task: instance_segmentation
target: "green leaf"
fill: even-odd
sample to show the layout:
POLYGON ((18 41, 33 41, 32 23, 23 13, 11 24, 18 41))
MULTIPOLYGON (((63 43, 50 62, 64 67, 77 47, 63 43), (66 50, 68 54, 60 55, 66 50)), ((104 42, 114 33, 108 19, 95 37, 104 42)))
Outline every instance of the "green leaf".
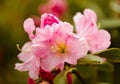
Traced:
POLYGON ((61 71, 54 79, 54 81, 53 79, 54 84, 67 84, 67 81, 66 76, 68 72, 73 72, 71 71, 77 69, 75 68, 69 68, 69 69, 61 71))
POLYGON ((111 48, 97 53, 94 55, 96 55, 106 58, 108 61, 113 62, 120 62, 120 49, 118 48, 111 48))
POLYGON ((78 64, 103 64, 104 60, 100 57, 92 54, 88 54, 88 55, 83 58, 82 58, 78 60, 78 64))
POLYGON ((83 78, 87 78, 92 77, 90 76, 94 74, 93 73, 94 67, 92 65, 86 64, 81 64, 79 65, 78 63, 77 67, 77 71, 81 73, 80 74, 83 78))
POLYGON ((55 77, 53 82, 55 83, 53 84, 67 84, 66 75, 65 76, 65 71, 60 72, 56 77, 55 77))
POLYGON ((98 65, 94 65, 96 66, 98 70, 108 72, 113 72, 114 71, 114 67, 113 64, 112 64, 108 62, 103 63, 105 64, 98 65))

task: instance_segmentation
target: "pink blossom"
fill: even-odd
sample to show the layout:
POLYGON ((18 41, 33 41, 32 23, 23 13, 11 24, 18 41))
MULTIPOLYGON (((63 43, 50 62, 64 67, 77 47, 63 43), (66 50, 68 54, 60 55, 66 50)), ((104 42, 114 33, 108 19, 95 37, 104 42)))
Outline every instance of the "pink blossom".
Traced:
POLYGON ((96 23, 97 21, 97 17, 94 11, 93 11, 89 9, 85 9, 84 14, 78 13, 75 15, 73 19, 74 19, 75 27, 76 25, 76 30, 77 34, 81 35, 79 36, 84 36, 87 40, 89 47, 89 51, 91 51, 93 53, 98 52, 102 50, 107 49, 110 45, 110 38, 111 38, 109 33, 105 30, 101 29, 99 30, 96 23))
POLYGON ((46 13, 50 13, 58 17, 61 17, 67 10, 68 5, 67 7, 67 1, 65 0, 49 0, 47 4, 44 4, 39 7, 40 14, 43 13, 41 14, 46 13))
POLYGON ((15 68, 16 69, 20 71, 28 71, 29 72, 29 76, 34 79, 37 79, 38 78, 40 63, 40 58, 37 57, 33 54, 31 49, 32 47, 31 48, 32 43, 31 42, 27 42, 27 44, 26 42, 22 48, 22 52, 18 55, 19 60, 20 60, 24 63, 16 63, 15 68))
POLYGON ((74 64, 74 65, 76 64, 78 59, 84 57, 87 53, 88 49, 87 48, 87 44, 85 39, 83 38, 85 37, 80 37, 79 35, 79 38, 76 34, 72 33, 73 31, 73 26, 66 22, 59 22, 58 24, 56 23, 50 26, 50 25, 45 26, 45 28, 42 28, 35 31, 39 31, 36 36, 32 41, 33 41, 33 50, 35 55, 39 57, 39 56, 42 57, 40 56, 44 57, 41 59, 41 68, 46 71, 50 71, 54 69, 55 68, 60 68, 62 70, 64 67, 64 63, 66 62, 70 64, 74 64))

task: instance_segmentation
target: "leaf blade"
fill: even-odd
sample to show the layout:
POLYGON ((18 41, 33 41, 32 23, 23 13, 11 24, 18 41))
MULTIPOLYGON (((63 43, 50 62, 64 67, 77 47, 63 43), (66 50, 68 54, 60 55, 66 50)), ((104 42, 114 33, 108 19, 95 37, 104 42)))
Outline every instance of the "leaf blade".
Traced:
POLYGON ((71 71, 76 69, 77 68, 72 68, 74 67, 70 68, 66 70, 61 71, 54 79, 54 81, 53 79, 54 84, 67 84, 67 80, 66 76, 68 72, 73 72, 71 71))
POLYGON ((118 48, 111 48, 97 53, 94 55, 98 55, 98 56, 106 58, 108 61, 113 62, 120 62, 120 49, 118 48))

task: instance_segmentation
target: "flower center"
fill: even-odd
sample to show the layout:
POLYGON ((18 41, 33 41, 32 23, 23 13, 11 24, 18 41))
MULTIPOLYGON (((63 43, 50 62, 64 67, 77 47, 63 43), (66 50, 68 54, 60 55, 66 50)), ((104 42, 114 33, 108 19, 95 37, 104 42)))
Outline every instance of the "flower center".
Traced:
POLYGON ((61 43, 62 44, 58 44, 51 47, 51 49, 53 53, 63 54, 67 52, 67 46, 65 44, 61 43))

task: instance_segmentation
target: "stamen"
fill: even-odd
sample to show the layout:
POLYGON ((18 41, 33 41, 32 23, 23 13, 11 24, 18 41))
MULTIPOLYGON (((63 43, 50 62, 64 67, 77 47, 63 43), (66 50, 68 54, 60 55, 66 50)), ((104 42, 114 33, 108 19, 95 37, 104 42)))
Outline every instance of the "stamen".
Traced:
POLYGON ((52 46, 51 49, 54 54, 55 52, 61 54, 63 54, 67 52, 67 46, 64 44, 57 44, 57 46, 52 46))
POLYGON ((30 47, 27 48, 23 50, 19 47, 19 44, 16 45, 18 50, 22 52, 30 52, 31 51, 30 47))
POLYGON ((53 46, 52 45, 51 49, 53 53, 58 51, 57 50, 54 46, 53 46))
POLYGON ((20 44, 16 44, 18 50, 22 52, 22 50, 19 45, 20 44))

